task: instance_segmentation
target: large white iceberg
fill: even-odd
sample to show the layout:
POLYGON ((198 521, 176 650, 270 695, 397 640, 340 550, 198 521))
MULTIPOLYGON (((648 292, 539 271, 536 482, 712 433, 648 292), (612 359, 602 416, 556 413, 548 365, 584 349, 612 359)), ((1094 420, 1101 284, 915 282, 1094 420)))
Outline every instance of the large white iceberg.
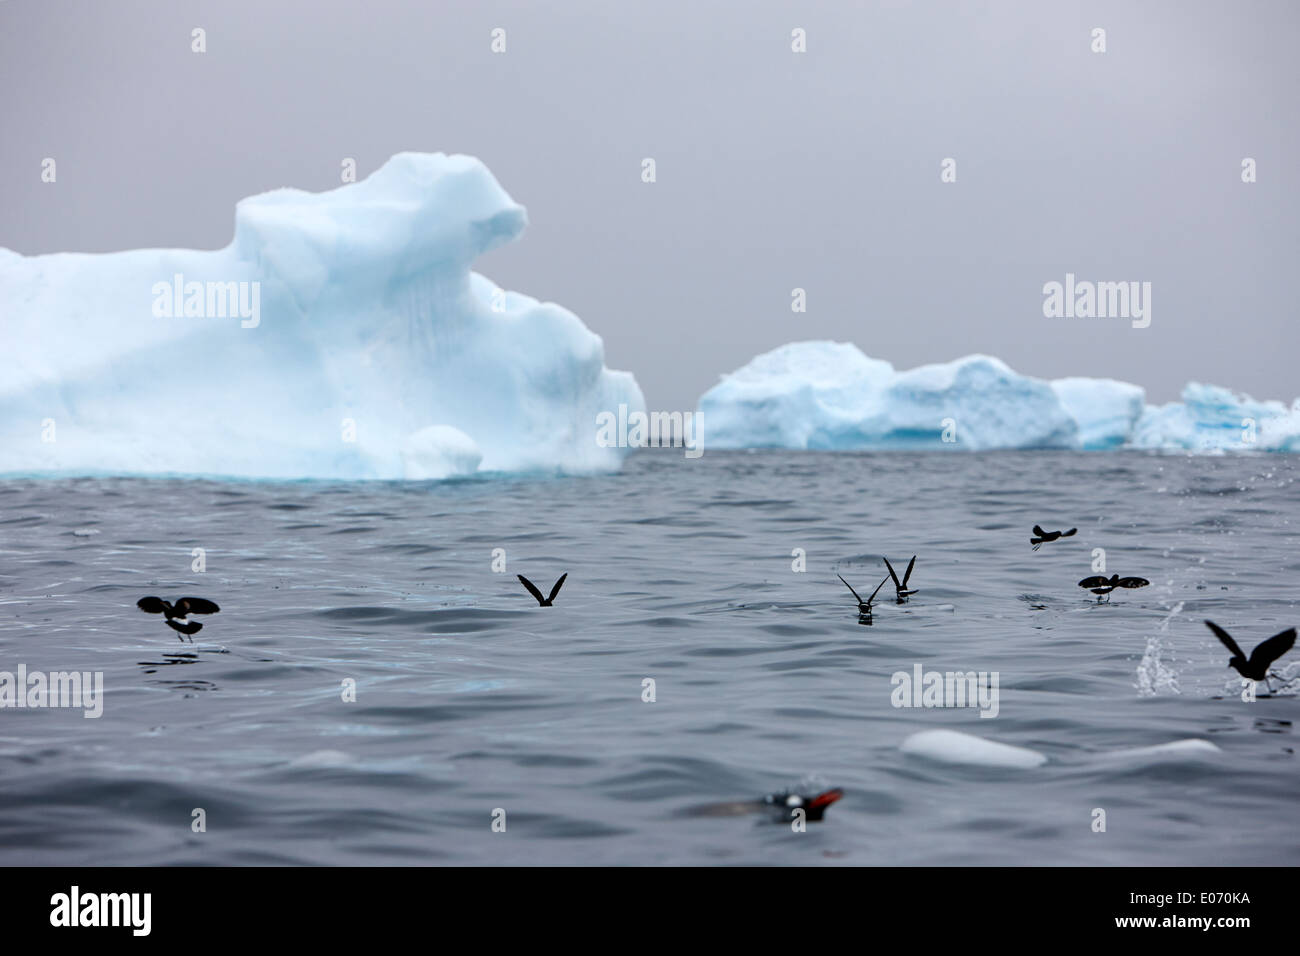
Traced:
POLYGON ((888 362, 866 357, 854 344, 815 341, 789 344, 759 356, 708 391, 698 402, 707 443, 714 447, 773 447, 814 449, 1003 448, 1073 448, 1079 445, 1077 424, 1064 409, 1050 383, 1020 375, 997 358, 975 355, 947 363, 923 366, 900 373, 888 362))
POLYGON ((1064 409, 1078 423, 1080 444, 1083 449, 1096 450, 1116 448, 1124 445, 1129 439, 1145 408, 1145 390, 1139 386, 1114 380, 1072 377, 1054 380, 1051 384, 1064 409))
POLYGON ((1055 448, 1096 450, 1126 447, 1198 451, 1219 450, 1300 451, 1300 399, 1291 409, 1279 402, 1259 402, 1214 386, 1188 384, 1181 403, 1148 407, 1142 387, 1110 379, 1068 378, 1046 381, 1019 374, 999 359, 979 354, 898 373, 889 362, 869 357, 849 342, 809 341, 788 344, 758 356, 705 393, 698 403, 707 444, 718 448, 875 449, 988 449, 1055 448))
POLYGON ((236 208, 234 241, 218 251, 158 250, 24 257, 0 248, 0 472, 177 473, 266 477, 429 478, 483 471, 590 471, 616 468, 627 450, 597 445, 596 417, 600 411, 644 410, 644 398, 631 373, 606 370, 602 340, 564 308, 503 290, 469 268, 480 255, 521 235, 527 217, 481 162, 472 157, 402 153, 363 181, 317 195, 288 188, 245 199, 236 208))
POLYGON ((1186 449, 1192 451, 1300 451, 1300 399, 1290 408, 1277 401, 1259 401, 1218 386, 1189 383, 1182 393, 1183 402, 1147 407, 1135 427, 1131 440, 1133 445, 1144 448, 1186 449))

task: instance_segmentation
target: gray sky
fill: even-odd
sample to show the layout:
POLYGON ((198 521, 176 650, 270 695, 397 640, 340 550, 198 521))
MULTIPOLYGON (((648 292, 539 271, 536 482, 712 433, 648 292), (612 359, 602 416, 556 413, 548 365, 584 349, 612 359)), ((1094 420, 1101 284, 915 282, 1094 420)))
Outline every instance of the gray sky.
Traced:
POLYGON ((341 159, 354 156, 362 176, 402 149, 476 154, 531 216, 523 239, 480 260, 476 268, 507 287, 565 305, 605 339, 608 365, 634 371, 652 408, 689 409, 720 374, 783 342, 812 338, 847 340, 901 368, 986 351, 1028 374, 1111 376, 1147 386, 1149 400, 1169 401, 1190 378, 1289 401, 1298 394, 1296 276, 1300 252, 1300 58, 1294 54, 1300 6, 1290 2, 1057 2, 636 0, 365 0, 364 4, 313 0, 0 0, 0 244, 26 254, 167 246, 218 248, 230 242, 237 199, 283 185, 318 191, 338 186, 341 159), (1041 286, 1071 271, 1082 279, 1151 281, 1152 326, 1137 330, 1121 319, 1045 319, 1041 286), (40 161, 57 159, 58 184, 40 183, 40 161), (207 53, 190 53, 192 27, 207 29, 207 53), (1258 161, 1258 183, 1241 183, 1242 157, 1258 161), (807 289, 808 313, 790 312, 792 288, 807 289), (940 183, 940 161, 957 159, 957 183, 940 183), (790 52, 792 28, 807 30, 808 53, 790 52), (491 54, 489 32, 507 30, 507 53, 491 54), (656 159, 658 182, 641 183, 641 158, 656 159), (1090 52, 1092 28, 1106 28, 1107 53, 1090 52))

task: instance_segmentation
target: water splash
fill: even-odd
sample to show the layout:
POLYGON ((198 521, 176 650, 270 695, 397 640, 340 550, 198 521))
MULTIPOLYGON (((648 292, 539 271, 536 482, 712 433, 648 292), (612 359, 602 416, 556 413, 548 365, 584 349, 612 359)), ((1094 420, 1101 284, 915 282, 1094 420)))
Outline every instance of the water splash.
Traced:
POLYGON ((1137 668, 1137 688, 1139 696, 1148 697, 1164 693, 1181 695, 1177 672, 1172 665, 1172 649, 1168 641, 1169 626, 1172 619, 1182 611, 1185 603, 1180 601, 1169 612, 1157 627, 1156 633, 1149 638, 1143 657, 1137 668), (1165 660, 1165 653, 1170 653, 1170 663, 1165 660))

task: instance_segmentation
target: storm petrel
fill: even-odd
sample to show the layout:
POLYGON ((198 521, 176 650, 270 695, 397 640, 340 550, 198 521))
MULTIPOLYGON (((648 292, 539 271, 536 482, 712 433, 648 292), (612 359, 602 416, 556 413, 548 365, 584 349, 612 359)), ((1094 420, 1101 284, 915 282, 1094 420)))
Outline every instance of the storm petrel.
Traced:
POLYGON ((1206 619, 1205 623, 1233 655, 1227 666, 1234 668, 1245 678, 1257 682, 1263 680, 1272 693, 1270 677, 1269 668, 1273 662, 1290 650, 1294 644, 1297 636, 1296 628, 1292 628, 1279 633, 1257 645, 1251 653, 1248 659, 1240 647, 1226 631, 1211 621, 1206 619))
POLYGON ((196 621, 189 621, 188 614, 211 614, 219 612, 219 605, 205 599, 193 597, 182 597, 173 604, 154 596, 148 596, 140 599, 137 603, 138 608, 148 613, 165 615, 167 625, 183 635, 189 636, 198 632, 204 626, 196 621))
POLYGON ((1042 543, 1051 542, 1063 537, 1070 537, 1077 533, 1078 528, 1072 528, 1067 531, 1060 531, 1046 532, 1039 525, 1035 525, 1032 530, 1035 536, 1029 540, 1033 546, 1032 550, 1037 551, 1042 543))
POLYGON ((1099 595, 1099 602, 1102 595, 1106 595, 1108 601, 1110 592, 1117 588, 1134 589, 1147 586, 1151 583, 1147 579, 1139 577, 1127 577, 1121 578, 1116 574, 1108 578, 1099 575, 1086 578, 1078 582, 1078 586, 1089 590, 1093 593, 1099 595))
POLYGON ((567 577, 567 571, 557 580, 548 596, 544 598, 536 586, 521 574, 516 576, 534 598, 538 601, 539 606, 546 607, 553 606, 553 602, 567 577))
POLYGON ((917 593, 916 589, 908 589, 907 585, 916 560, 916 554, 911 560, 902 579, 901 584, 892 566, 886 557, 884 561, 895 586, 897 599, 897 603, 902 604, 913 594, 917 593))
POLYGON ((858 610, 860 615, 868 617, 872 615, 872 607, 875 597, 888 579, 888 577, 882 580, 878 586, 868 599, 864 602, 860 597, 856 591, 843 577, 837 574, 837 576, 853 594, 858 603, 858 610))

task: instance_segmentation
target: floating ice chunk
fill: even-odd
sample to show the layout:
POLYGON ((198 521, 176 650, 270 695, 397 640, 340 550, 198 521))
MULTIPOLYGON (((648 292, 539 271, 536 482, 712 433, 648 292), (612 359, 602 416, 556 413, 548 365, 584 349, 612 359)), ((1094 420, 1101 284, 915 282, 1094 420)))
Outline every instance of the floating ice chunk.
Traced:
POLYGON ((1221 749, 1211 742, 1202 739, 1190 738, 1157 745, 1133 748, 1125 748, 1096 754, 1094 759, 1107 760, 1152 760, 1166 758, 1191 758, 1206 757, 1221 754, 1221 749))
POLYGON ((915 733, 904 740, 900 747, 901 752, 944 763, 1007 768, 1033 768, 1046 763, 1048 758, 1041 753, 1025 748, 1000 743, 966 733, 948 730, 931 730, 915 733))

